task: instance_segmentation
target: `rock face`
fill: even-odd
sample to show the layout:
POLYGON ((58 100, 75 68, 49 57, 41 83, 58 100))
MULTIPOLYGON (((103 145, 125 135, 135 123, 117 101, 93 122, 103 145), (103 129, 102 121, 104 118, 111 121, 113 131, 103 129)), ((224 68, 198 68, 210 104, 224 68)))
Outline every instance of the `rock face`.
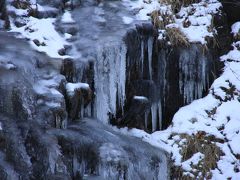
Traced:
MULTIPOLYGON (((164 151, 158 148, 153 147, 136 138, 124 135, 111 127, 93 119, 86 119, 85 116, 92 116, 91 108, 92 94, 90 80, 89 85, 82 83, 70 83, 65 80, 74 81, 72 71, 73 67, 69 60, 63 60, 63 65, 61 69, 55 69, 58 62, 54 62, 45 55, 36 52, 30 49, 29 45, 23 40, 16 39, 12 35, 5 33, 0 33, 1 42, 0 43, 0 105, 0 178, 5 179, 69 179, 139 179, 168 179, 168 154, 164 151), (59 70, 67 77, 60 75, 59 70)), ((91 79, 91 70, 85 70, 81 80, 87 79, 91 79)))
POLYGON ((126 71, 126 99, 124 109, 124 114, 131 114, 132 109, 139 108, 143 114, 137 119, 138 124, 134 123, 135 120, 132 116, 129 120, 128 116, 122 116, 122 110, 120 109, 116 116, 116 121, 112 121, 114 124, 132 126, 140 128, 144 127, 150 131, 154 131, 158 129, 167 128, 170 123, 173 116, 179 108, 191 102, 195 99, 201 98, 208 90, 215 77, 219 75, 221 65, 218 58, 221 53, 229 47, 231 41, 226 41, 227 37, 223 34, 229 31, 227 27, 218 34, 220 38, 226 37, 224 42, 220 44, 223 47, 214 47, 212 44, 210 48, 207 48, 199 44, 193 44, 189 47, 185 47, 181 46, 177 47, 168 46, 165 41, 158 41, 156 37, 156 31, 151 24, 138 25, 138 26, 127 33, 125 40, 127 48, 126 71), (145 107, 145 109, 132 103, 133 96, 144 96, 148 98, 150 105, 145 107))

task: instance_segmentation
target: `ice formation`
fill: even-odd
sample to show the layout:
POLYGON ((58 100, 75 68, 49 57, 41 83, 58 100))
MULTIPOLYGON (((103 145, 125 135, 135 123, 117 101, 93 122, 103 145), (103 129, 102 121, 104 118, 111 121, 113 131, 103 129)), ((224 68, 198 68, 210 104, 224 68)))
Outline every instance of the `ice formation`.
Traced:
POLYGON ((126 70, 126 49, 125 44, 121 42, 122 43, 116 44, 108 44, 103 47, 97 47, 97 56, 94 69, 94 73, 96 96, 95 100, 96 116, 98 119, 104 122, 108 122, 110 112, 114 116, 118 107, 121 107, 123 111, 123 109, 125 98, 125 92, 126 70))

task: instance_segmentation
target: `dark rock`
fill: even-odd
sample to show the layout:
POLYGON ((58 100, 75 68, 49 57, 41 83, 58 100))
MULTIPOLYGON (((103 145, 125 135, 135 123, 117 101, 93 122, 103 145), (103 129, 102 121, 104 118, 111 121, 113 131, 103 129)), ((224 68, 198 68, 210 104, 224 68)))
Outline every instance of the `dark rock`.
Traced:
MULTIPOLYGON (((143 129, 147 130, 145 123, 146 118, 145 120, 143 117, 145 117, 145 112, 146 114, 149 110, 150 111, 151 104, 148 99, 140 96, 134 96, 132 100, 130 106, 129 104, 128 110, 125 114, 125 115, 122 120, 124 125, 131 128, 134 127, 141 129, 143 129)), ((121 125, 121 122, 120 123, 121 125)))
POLYGON ((80 89, 75 89, 73 93, 75 93, 72 95, 68 94, 67 97, 67 105, 68 115, 71 120, 81 119, 87 116, 84 116, 84 110, 91 101, 92 99, 92 92, 90 88, 88 89, 82 88, 78 88, 80 89))
POLYGON ((67 49, 63 48, 59 50, 58 53, 58 54, 62 56, 66 55, 66 50, 67 49))
POLYGON ((6 6, 6 0, 2 0, 0 3, 0 20, 3 20, 2 24, 0 21, 0 28, 9 29, 10 27, 10 22, 6 6))
POLYGON ((75 74, 75 66, 73 60, 69 58, 63 60, 60 72, 65 76, 67 81, 69 82, 73 82, 73 81, 75 74))
POLYGON ((41 44, 39 40, 35 39, 32 41, 38 46, 42 45, 41 44))
POLYGON ((15 18, 17 19, 14 19, 14 24, 17 26, 15 27, 19 27, 18 28, 26 25, 26 23, 23 19, 19 18, 15 18))
POLYGON ((221 1, 223 5, 224 12, 226 12, 228 19, 228 23, 229 21, 230 25, 235 22, 238 21, 240 21, 240 10, 239 12, 240 6, 240 2, 237 0, 221 0, 221 1))

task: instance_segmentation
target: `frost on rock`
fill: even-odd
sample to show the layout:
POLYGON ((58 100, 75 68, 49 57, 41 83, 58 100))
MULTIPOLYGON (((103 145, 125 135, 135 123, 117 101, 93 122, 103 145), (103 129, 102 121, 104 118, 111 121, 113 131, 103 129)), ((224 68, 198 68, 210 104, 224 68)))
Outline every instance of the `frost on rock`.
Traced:
POLYGON ((104 122, 108 122, 109 116, 111 114, 115 115, 118 106, 123 110, 124 103, 125 99, 125 92, 126 70, 126 46, 122 43, 120 44, 110 44, 103 47, 97 47, 97 55, 94 70, 94 74, 96 97, 95 99, 96 117, 100 120, 104 122))

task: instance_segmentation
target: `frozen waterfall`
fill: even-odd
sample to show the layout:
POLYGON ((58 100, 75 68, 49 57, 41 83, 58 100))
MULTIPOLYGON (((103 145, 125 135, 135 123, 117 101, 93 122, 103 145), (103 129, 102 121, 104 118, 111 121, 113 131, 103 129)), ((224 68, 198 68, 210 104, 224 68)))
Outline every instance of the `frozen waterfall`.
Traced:
POLYGON ((126 70, 126 48, 124 42, 117 44, 110 43, 100 47, 101 46, 97 47, 97 56, 94 69, 95 95, 95 110, 96 108, 95 114, 98 119, 106 123, 108 122, 109 118, 109 113, 115 115, 118 105, 123 110, 124 103, 125 99, 125 92, 126 70))

